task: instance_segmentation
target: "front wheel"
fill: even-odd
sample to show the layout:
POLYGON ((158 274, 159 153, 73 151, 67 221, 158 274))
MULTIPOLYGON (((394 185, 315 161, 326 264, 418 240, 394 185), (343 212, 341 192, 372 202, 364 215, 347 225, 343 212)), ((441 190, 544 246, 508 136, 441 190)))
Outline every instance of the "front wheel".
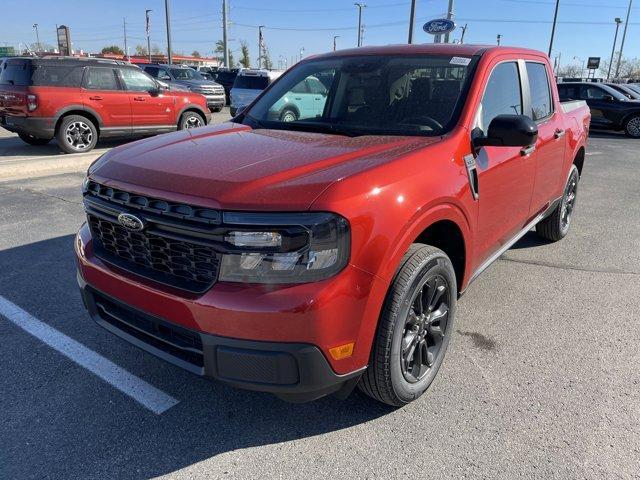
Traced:
POLYGON ((187 112, 182 115, 179 124, 179 130, 196 128, 206 125, 203 119, 198 113, 194 112, 187 112))
POLYGON ((32 135, 23 133, 19 133, 18 135, 20 139, 27 143, 31 145, 38 146, 40 146, 45 145, 49 143, 51 139, 42 138, 36 137, 32 135))
POLYGON ((297 120, 298 120, 298 114, 293 109, 287 108, 282 111, 282 112, 280 116, 280 121, 285 122, 293 122, 297 120))
POLYGON ((629 137, 634 138, 640 138, 640 115, 636 115, 627 120, 625 127, 625 132, 629 137))
POLYGON ((536 225, 536 233, 542 238, 555 242, 565 237, 569 230, 576 201, 579 178, 579 173, 576 165, 572 165, 562 199, 550 215, 536 225))
POLYGON ((57 140, 60 147, 65 153, 82 153, 90 151, 96 146, 98 138, 97 130, 92 121, 85 117, 80 115, 68 115, 70 116, 64 117, 57 130, 57 140))
POLYGON ((364 393, 381 402, 394 406, 402 406, 420 397, 432 383, 441 365, 452 334, 456 306, 457 290, 455 273, 449 257, 441 250, 429 245, 413 244, 403 258, 400 268, 388 293, 378 327, 368 369, 360 380, 359 387, 364 393))

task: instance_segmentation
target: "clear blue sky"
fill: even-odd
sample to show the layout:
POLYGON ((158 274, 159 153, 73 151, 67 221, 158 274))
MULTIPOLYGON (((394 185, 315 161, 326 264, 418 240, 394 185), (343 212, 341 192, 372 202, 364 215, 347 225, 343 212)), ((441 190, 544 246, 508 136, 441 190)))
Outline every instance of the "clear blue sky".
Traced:
MULTIPOLYGON (((65 24, 70 27, 74 47, 94 52, 109 44, 123 45, 122 17, 126 15, 131 53, 135 44, 147 44, 144 29, 144 9, 152 9, 152 43, 166 50, 166 35, 164 25, 164 0, 111 0, 107 2, 94 0, 0 0, 0 13, 3 18, 0 33, 0 45, 36 42, 32 23, 39 23, 40 41, 55 44, 55 24, 65 24)), ((257 56, 257 25, 266 25, 265 40, 275 65, 282 54, 288 61, 304 47, 305 55, 331 50, 333 35, 339 35, 338 48, 355 47, 357 12, 352 0, 230 0, 230 46, 238 58, 239 40, 247 40, 253 62, 257 56)), ((455 15, 458 25, 469 24, 464 43, 494 44, 498 33, 502 34, 502 44, 528 47, 547 51, 555 0, 455 0, 455 15)), ((579 63, 573 56, 583 59, 589 56, 610 57, 615 28, 614 17, 625 19, 628 0, 561 0, 554 50, 562 53, 562 64, 579 63)), ((172 0, 172 29, 174 49, 189 54, 195 49, 204 55, 212 54, 215 41, 222 38, 221 17, 221 0, 172 0)), ((368 7, 364 9, 364 45, 404 43, 406 39, 410 0, 364 0, 368 7)), ((447 0, 418 0, 414 42, 431 42, 432 38, 420 29, 424 21, 443 16, 447 8, 447 0)), ((625 57, 640 57, 640 0, 634 0, 625 46, 625 57)), ((461 35, 458 29, 453 35, 454 40, 461 35)))

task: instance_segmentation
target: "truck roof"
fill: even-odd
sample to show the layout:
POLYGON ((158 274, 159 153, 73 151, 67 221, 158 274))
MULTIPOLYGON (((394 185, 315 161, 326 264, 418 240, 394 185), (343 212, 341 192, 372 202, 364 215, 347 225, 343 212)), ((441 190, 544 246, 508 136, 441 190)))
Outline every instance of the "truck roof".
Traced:
POLYGON ((480 55, 488 52, 495 53, 523 53, 539 55, 546 55, 542 52, 537 50, 515 47, 488 45, 460 44, 445 44, 426 43, 422 44, 401 44, 381 46, 375 46, 363 47, 341 50, 313 56, 313 58, 321 58, 337 56, 376 55, 392 55, 439 54, 469 56, 480 55))

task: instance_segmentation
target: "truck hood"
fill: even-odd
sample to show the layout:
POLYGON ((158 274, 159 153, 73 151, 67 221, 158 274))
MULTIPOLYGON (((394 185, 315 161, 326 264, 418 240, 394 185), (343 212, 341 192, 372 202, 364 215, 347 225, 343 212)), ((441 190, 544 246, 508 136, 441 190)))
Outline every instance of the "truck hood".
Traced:
POLYGON ((292 131, 261 129, 253 130, 247 126, 230 123, 191 130, 186 130, 142 140, 114 148, 93 164, 89 170, 90 177, 100 183, 132 192, 180 202, 192 203, 214 208, 246 210, 306 210, 320 194, 335 182, 390 161, 414 150, 439 141, 439 137, 368 136, 355 137, 292 131))

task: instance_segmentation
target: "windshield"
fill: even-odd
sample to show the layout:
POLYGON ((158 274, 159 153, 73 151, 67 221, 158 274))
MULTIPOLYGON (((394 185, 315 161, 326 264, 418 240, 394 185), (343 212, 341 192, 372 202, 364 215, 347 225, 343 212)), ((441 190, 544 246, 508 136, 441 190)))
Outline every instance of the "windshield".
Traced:
POLYGON ((170 70, 173 77, 178 80, 200 80, 204 77, 197 72, 189 68, 171 68, 170 70))
POLYGON ((457 120, 473 62, 470 57, 432 56, 372 56, 340 57, 307 61, 290 70, 245 113, 245 123, 264 127, 296 130, 325 131, 355 135, 374 134, 409 135, 438 135, 450 129, 457 120))
POLYGON ((268 86, 269 82, 268 77, 264 76, 254 76, 238 75, 235 80, 233 88, 247 89, 260 90, 264 90, 268 86))

